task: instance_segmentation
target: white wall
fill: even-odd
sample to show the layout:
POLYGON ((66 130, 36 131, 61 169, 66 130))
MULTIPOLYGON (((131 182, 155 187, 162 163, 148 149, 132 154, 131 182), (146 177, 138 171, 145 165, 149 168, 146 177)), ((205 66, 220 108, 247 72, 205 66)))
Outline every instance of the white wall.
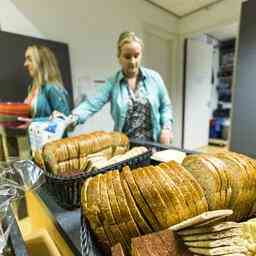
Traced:
POLYGON ((225 25, 231 24, 235 22, 239 21, 241 8, 241 2, 244 0, 225 0, 207 9, 204 9, 199 12, 193 14, 182 19, 179 24, 179 33, 183 35, 187 35, 187 36, 192 34, 199 33, 212 30, 225 25))
POLYGON ((39 37, 43 38, 44 37, 42 33, 30 22, 30 20, 23 15, 10 0, 1 0, 0 3, 0 24, 1 30, 19 34, 21 34, 29 36, 39 37))
MULTIPOLYGON (((143 37, 144 26, 153 25, 168 32, 176 34, 178 27, 177 19, 165 12, 144 1, 138 0, 131 0, 127 1, 113 0, 104 1, 100 0, 77 0, 76 2, 59 0, 46 0, 42 1, 28 0, 11 0, 23 14, 39 28, 48 38, 68 43, 70 48, 72 70, 74 89, 74 94, 77 95, 78 81, 85 80, 83 77, 94 79, 105 79, 111 75, 118 67, 118 63, 116 57, 116 42, 121 31, 128 30, 134 31, 143 37)), ((87 129, 112 129, 113 125, 110 116, 108 106, 103 111, 99 113, 93 118, 82 128, 87 129)))
MULTIPOLYGON (((183 50, 184 38, 212 30, 237 21, 239 20, 241 0, 226 0, 206 10, 203 10, 179 21, 169 14, 151 5, 143 0, 131 0, 127 1, 115 0, 101 1, 103 0, 76 0, 75 2, 64 0, 47 0, 41 1, 37 0, 1 0, 0 7, 0 20, 3 30, 34 36, 38 36, 68 43, 70 47, 72 71, 74 83, 74 94, 77 94, 78 80, 84 77, 88 77, 94 79, 105 79, 117 69, 116 52, 115 46, 117 37, 122 30, 133 30, 143 37, 144 24, 151 24, 176 36, 178 42, 176 63, 175 67, 176 71, 175 92, 176 103, 175 108, 177 128, 176 134, 178 137, 178 146, 181 139, 182 115, 183 56, 183 50)), ((102 114, 92 120, 86 125, 86 129, 95 129, 100 127, 100 124, 104 123, 104 129, 112 129, 112 124, 108 109, 105 109, 102 114)))

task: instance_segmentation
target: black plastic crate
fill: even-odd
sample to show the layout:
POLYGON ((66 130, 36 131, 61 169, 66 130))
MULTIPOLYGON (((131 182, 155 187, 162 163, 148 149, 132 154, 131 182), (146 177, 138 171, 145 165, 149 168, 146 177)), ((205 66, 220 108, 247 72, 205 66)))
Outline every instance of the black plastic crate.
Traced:
POLYGON ((88 173, 83 173, 67 177, 63 176, 54 175, 54 174, 47 171, 44 171, 45 176, 46 180, 47 189, 54 197, 59 205, 64 208, 70 210, 80 207, 81 189, 84 182, 87 178, 92 177, 100 173, 104 173, 110 170, 121 170, 124 166, 128 165, 132 169, 145 166, 150 164, 151 150, 144 153, 134 157, 106 167, 102 168, 103 169, 94 170, 88 173))

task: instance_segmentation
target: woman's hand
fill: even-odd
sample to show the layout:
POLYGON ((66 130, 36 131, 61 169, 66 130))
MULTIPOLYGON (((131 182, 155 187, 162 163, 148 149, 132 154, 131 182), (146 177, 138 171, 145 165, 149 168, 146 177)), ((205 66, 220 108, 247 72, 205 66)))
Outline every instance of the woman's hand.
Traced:
POLYGON ((162 129, 160 135, 160 143, 163 144, 171 144, 173 139, 173 134, 171 129, 162 129))
POLYGON ((65 120, 67 117, 67 116, 62 113, 58 111, 54 110, 49 118, 49 120, 51 120, 55 118, 60 118, 65 120))
POLYGON ((33 122, 32 121, 32 119, 30 118, 22 117, 18 117, 17 120, 18 121, 29 123, 33 122))

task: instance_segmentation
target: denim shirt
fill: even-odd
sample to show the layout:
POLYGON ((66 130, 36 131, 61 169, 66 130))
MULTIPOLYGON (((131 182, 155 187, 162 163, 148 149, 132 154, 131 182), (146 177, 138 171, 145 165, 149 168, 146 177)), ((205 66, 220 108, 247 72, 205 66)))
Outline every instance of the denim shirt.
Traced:
POLYGON ((37 96, 34 108, 35 112, 34 116, 33 117, 33 121, 42 121, 47 120, 54 110, 56 110, 66 115, 70 115, 70 110, 68 98, 68 94, 64 87, 56 86, 58 85, 44 84, 40 89, 37 96))
MULTIPOLYGON (((122 70, 119 70, 114 76, 107 80, 105 84, 100 89, 96 96, 90 97, 73 110, 73 114, 78 116, 78 123, 83 123, 91 116, 97 112, 109 101, 111 105, 111 114, 114 121, 114 131, 122 131, 125 121, 128 108, 129 94, 127 84, 123 83, 124 77, 122 70)), ((161 129, 168 123, 173 122, 172 108, 168 93, 161 76, 156 72, 152 70, 141 67, 140 70, 142 76, 144 80, 142 91, 150 103, 151 107, 151 116, 153 131, 153 139, 158 142, 159 140, 161 129)))

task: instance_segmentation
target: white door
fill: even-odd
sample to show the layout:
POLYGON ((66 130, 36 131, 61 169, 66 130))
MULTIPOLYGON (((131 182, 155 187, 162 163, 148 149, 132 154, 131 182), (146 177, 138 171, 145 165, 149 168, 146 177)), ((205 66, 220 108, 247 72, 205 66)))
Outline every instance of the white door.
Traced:
POLYGON ((192 150, 208 145, 210 110, 211 83, 212 67, 213 46, 207 43, 206 37, 201 37, 194 39, 188 39, 187 42, 186 70, 185 97, 185 106, 184 129, 184 148, 192 150))

